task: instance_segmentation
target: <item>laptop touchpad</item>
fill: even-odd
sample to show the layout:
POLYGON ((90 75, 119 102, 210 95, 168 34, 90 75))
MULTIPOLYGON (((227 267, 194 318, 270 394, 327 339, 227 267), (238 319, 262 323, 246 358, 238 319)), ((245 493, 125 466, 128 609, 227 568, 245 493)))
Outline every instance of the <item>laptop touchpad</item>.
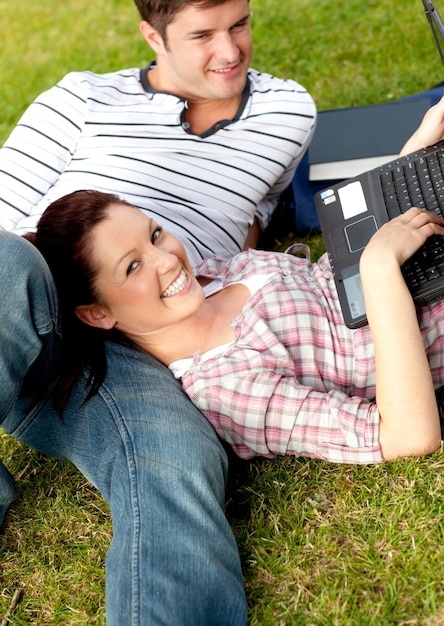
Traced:
POLYGON ((374 216, 369 216, 345 227, 345 233, 349 248, 351 252, 359 251, 365 247, 372 236, 378 229, 374 216))

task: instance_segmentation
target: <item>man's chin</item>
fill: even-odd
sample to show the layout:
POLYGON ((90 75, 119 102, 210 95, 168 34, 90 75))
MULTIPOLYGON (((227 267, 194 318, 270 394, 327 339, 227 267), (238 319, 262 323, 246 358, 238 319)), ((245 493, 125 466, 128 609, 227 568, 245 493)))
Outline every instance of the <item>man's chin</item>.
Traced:
POLYGON ((245 85, 245 79, 241 80, 233 81, 217 81, 217 85, 213 83, 213 94, 215 99, 224 100, 230 100, 238 98, 242 95, 245 85))

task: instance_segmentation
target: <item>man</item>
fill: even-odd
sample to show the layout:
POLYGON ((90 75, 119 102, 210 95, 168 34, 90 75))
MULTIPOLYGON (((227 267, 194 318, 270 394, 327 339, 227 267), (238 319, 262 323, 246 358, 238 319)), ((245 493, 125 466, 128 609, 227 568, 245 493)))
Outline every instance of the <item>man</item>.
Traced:
POLYGON ((68 74, 59 84, 37 98, 22 118, 0 153, 0 178, 3 202, 0 206, 0 227, 22 234, 33 229, 39 216, 52 200, 80 188, 90 188, 117 193, 130 202, 146 210, 184 242, 193 264, 208 256, 230 257, 245 247, 248 230, 252 227, 247 245, 256 243, 258 226, 264 228, 309 143, 314 126, 315 108, 312 99, 300 85, 248 70, 251 54, 250 14, 247 0, 211 0, 206 8, 179 0, 168 3, 166 19, 158 8, 153 16, 152 0, 138 4, 143 19, 141 31, 156 53, 156 62, 143 69, 131 69, 104 75, 81 72, 68 74), (160 22, 156 29, 147 20, 160 22))
MULTIPOLYGON (((110 74, 72 73, 32 103, 0 151, 0 279, 2 287, 0 310, 0 424, 15 437, 46 454, 71 460, 98 489, 109 503, 113 519, 113 539, 107 558, 107 626, 242 624, 246 623, 246 607, 239 556, 223 511, 227 458, 211 427, 187 399, 165 368, 125 347, 109 343, 107 376, 99 392, 83 405, 89 372, 80 380, 61 421, 52 407, 51 388, 56 376, 61 344, 60 314, 52 278, 37 251, 18 235, 33 229, 44 208, 56 198, 82 187, 114 192, 148 212, 183 241, 193 262, 212 255, 227 257, 256 242, 309 143, 315 122, 315 107, 309 94, 295 82, 284 81, 247 69, 252 55, 248 0, 153 0, 136 2, 142 17, 141 31, 156 54, 156 61, 142 71, 131 69, 110 74)), ((14 495, 14 483, 5 468, 0 465, 0 520, 14 495)))

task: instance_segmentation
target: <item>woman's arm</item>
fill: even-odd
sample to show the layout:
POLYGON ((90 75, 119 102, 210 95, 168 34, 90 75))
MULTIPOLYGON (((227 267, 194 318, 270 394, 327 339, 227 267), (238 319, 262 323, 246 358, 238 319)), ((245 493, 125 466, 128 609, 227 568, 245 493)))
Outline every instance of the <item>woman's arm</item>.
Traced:
POLYGON ((371 240, 362 254, 360 269, 365 298, 367 318, 372 332, 375 348, 376 376, 376 401, 380 415, 380 441, 383 455, 386 461, 401 456, 429 454, 440 445, 440 425, 435 393, 417 319, 414 303, 402 275, 401 266, 432 234, 444 235, 444 222, 431 213, 414 208, 382 227, 371 240))
POLYGON ((429 109, 426 113, 419 127, 406 143, 402 149, 400 155, 405 155, 438 142, 444 139, 444 96, 440 101, 429 109))

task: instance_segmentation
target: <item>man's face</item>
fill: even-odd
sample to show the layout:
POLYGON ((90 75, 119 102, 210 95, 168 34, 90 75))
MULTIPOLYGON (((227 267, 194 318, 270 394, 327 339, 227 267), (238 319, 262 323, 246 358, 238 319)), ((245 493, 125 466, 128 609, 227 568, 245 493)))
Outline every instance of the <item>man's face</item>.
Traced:
POLYGON ((160 81, 163 90, 175 93, 189 100, 224 100, 238 97, 242 92, 245 85, 247 70, 250 64, 252 55, 252 43, 250 23, 250 14, 248 0, 229 0, 225 3, 212 7, 202 9, 189 5, 177 14, 174 20, 167 28, 166 39, 157 54, 160 81))

